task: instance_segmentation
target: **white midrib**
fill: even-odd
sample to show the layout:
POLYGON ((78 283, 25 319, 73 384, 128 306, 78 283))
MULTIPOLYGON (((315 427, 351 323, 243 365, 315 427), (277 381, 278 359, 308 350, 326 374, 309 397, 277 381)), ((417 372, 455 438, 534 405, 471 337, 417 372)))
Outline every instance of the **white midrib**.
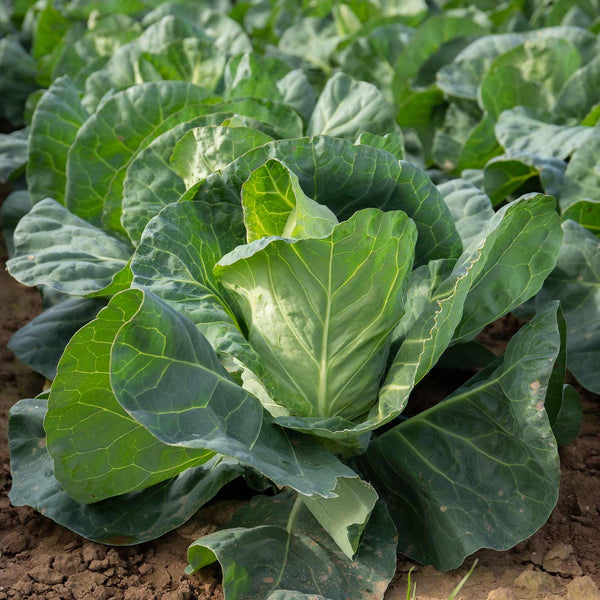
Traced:
POLYGON ((323 332, 321 352, 319 378, 318 401, 318 416, 325 416, 327 414, 328 363, 328 352, 329 332, 332 298, 332 273, 333 251, 333 242, 330 251, 329 263, 327 293, 327 301, 326 310, 323 327, 323 332))

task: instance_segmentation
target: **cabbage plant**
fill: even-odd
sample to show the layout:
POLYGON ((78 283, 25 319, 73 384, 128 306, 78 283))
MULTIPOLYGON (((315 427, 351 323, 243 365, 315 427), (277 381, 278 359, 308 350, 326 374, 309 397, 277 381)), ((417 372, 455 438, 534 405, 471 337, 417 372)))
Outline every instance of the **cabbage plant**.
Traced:
POLYGON ((403 414, 415 387, 441 359, 465 360, 474 338, 485 326, 535 295, 556 263, 563 233, 551 196, 527 194, 490 215, 471 208, 490 200, 461 180, 436 188, 421 169, 373 146, 322 136, 266 142, 190 187, 179 202, 169 204, 147 223, 132 257, 128 246, 49 198, 38 202, 16 228, 11 273, 22 281, 66 289, 104 307, 68 341, 49 392, 17 404, 10 414, 10 445, 13 476, 12 503, 29 505, 87 538, 110 544, 134 544, 154 538, 184 523, 228 482, 242 475, 257 493, 222 530, 199 539, 189 547, 189 573, 219 560, 226 598, 381 598, 394 573, 397 551, 442 569, 454 568, 479 547, 508 549, 543 525, 557 500, 559 473, 557 441, 568 441, 576 427, 577 395, 563 385, 565 369, 565 325, 557 301, 541 306, 532 320, 515 334, 502 357, 486 358, 484 368, 442 402, 406 418, 403 414), (75 261, 56 242, 69 234, 75 261))

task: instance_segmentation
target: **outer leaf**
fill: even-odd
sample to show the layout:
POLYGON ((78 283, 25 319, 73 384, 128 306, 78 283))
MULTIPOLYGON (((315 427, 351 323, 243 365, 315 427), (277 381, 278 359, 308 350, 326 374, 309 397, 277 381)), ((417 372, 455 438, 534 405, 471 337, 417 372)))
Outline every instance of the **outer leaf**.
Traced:
POLYGON ((600 234, 600 200, 596 201, 588 200, 583 200, 572 203, 562 214, 562 220, 572 220, 576 222, 598 237, 600 234))
POLYGON ((242 204, 248 242, 271 236, 280 236, 292 238, 300 238, 323 237, 330 234, 333 227, 338 222, 335 216, 326 206, 318 204, 306 196, 299 184, 298 177, 277 159, 269 159, 266 163, 253 171, 246 182, 242 186, 242 204))
POLYGON ((49 198, 38 203, 20 222, 15 231, 15 256, 7 262, 7 266, 12 276, 25 285, 47 285, 56 290, 70 294, 83 295, 101 292, 106 288, 107 293, 114 293, 112 283, 117 283, 123 278, 131 252, 128 246, 72 214, 66 208, 49 198))
POLYGON ((558 498, 559 460, 556 445, 544 407, 544 399, 550 375, 560 347, 556 318, 557 302, 544 309, 513 337, 504 356, 435 407, 409 419, 376 439, 360 463, 363 472, 385 499, 399 530, 399 550, 422 562, 432 562, 437 568, 450 569, 459 566, 465 557, 481 547, 505 549, 528 537, 546 521, 558 498))
POLYGON ((472 242, 479 239, 486 227, 488 222, 493 216, 494 212, 489 198, 475 186, 462 179, 456 179, 440 184, 438 188, 450 210, 455 221, 455 225, 463 243, 463 247, 467 248, 472 242))
POLYGON ((280 486, 287 485, 306 495, 333 497, 337 477, 355 477, 352 471, 327 452, 315 446, 313 441, 301 438, 290 439, 271 419, 258 400, 230 379, 210 345, 189 319, 148 293, 131 290, 120 294, 137 305, 137 311, 121 328, 115 340, 111 355, 111 383, 119 403, 140 423, 164 443, 177 447, 210 450, 234 457, 262 473, 280 486))
POLYGON ((424 172, 413 164, 398 160, 389 153, 369 146, 359 145, 325 136, 275 141, 247 153, 217 174, 210 175, 206 181, 189 190, 183 199, 200 199, 209 194, 238 204, 242 185, 251 172, 270 158, 277 158, 283 162, 297 175, 302 189, 309 197, 331 209, 340 220, 348 219, 355 211, 368 207, 375 207, 384 210, 404 210, 415 222, 419 232, 416 249, 416 263, 421 264, 437 258, 456 257, 460 249, 461 243, 449 211, 438 191, 424 172))
POLYGON ((196 116, 198 104, 207 97, 207 93, 195 85, 182 82, 159 82, 136 86, 116 94, 105 102, 84 124, 78 132, 68 157, 67 172, 66 204, 72 212, 97 226, 103 225, 114 231, 125 233, 120 223, 123 183, 127 167, 135 155, 163 132, 196 116))
POLYGON ((519 201, 522 206, 521 210, 507 210, 504 229, 491 249, 484 271, 474 282, 467 296, 461 321, 454 334, 454 340, 467 340, 472 338, 485 326, 518 306, 536 294, 541 288, 546 278, 554 268, 561 245, 562 237, 560 227, 560 220, 554 209, 555 203, 554 199, 540 194, 525 196, 519 201))
POLYGON ((208 204, 204 202, 173 203, 161 211, 147 226, 131 265, 134 276, 133 285, 148 290, 191 319, 196 326, 220 355, 225 354, 235 357, 248 366, 254 366, 257 359, 253 351, 241 333, 237 319, 227 301, 225 291, 213 275, 213 268, 220 258, 244 241, 244 229, 240 209, 228 203, 208 204))
POLYGON ((43 425, 47 402, 43 399, 23 400, 12 407, 9 420, 9 444, 13 484, 9 496, 14 506, 29 505, 56 522, 87 538, 101 543, 115 545, 128 545, 140 543, 159 537, 165 533, 180 526, 217 493, 221 487, 238 476, 242 470, 238 463, 218 456, 204 464, 185 471, 177 477, 141 491, 91 504, 80 504, 67 495, 53 475, 53 463, 46 450, 46 436, 43 425))
POLYGON ((600 356, 600 243, 594 235, 573 221, 565 221, 562 225, 564 236, 556 269, 547 279, 542 290, 536 299, 536 305, 540 305, 552 299, 560 299, 567 323, 567 360, 568 368, 583 386, 596 393, 600 392, 600 375, 597 367, 600 356))
MULTIPOLYGON (((180 175, 175 172, 169 160, 176 144, 185 133, 194 127, 215 125, 219 125, 236 113, 256 115, 264 114, 266 107, 251 100, 247 99, 228 103, 199 106, 198 112, 209 112, 172 128, 159 136, 133 158, 127 170, 123 191, 123 213, 121 221, 133 243, 138 243, 144 228, 150 219, 167 205, 178 200, 187 188, 180 175), (233 112, 218 112, 222 110, 233 112)), ((270 131, 278 128, 257 122, 257 126, 264 127, 270 131)))
POLYGON ((537 156, 525 155, 511 156, 499 156, 489 161, 484 168, 483 179, 483 186, 495 206, 512 193, 517 190, 529 180, 534 177, 539 177, 546 192, 558 196, 562 182, 566 165, 564 161, 554 158, 542 158, 537 156))
POLYGON ((559 198, 561 208, 563 212, 575 202, 582 200, 600 201, 600 136, 595 128, 590 130, 594 133, 576 149, 571 158, 565 172, 565 176, 559 198))
POLYGON ((339 478, 335 491, 339 496, 335 498, 325 499, 317 497, 300 497, 312 514, 337 544, 347 557, 352 559, 358 550, 363 532, 378 499, 378 495, 370 485, 358 478, 351 479, 345 478, 339 478))
POLYGON ((555 109, 558 117, 563 119, 568 118, 574 118, 578 121, 582 121, 594 107, 600 99, 597 91, 600 84, 600 59, 596 57, 586 65, 576 71, 564 85, 560 94, 557 99, 555 109))
POLYGON ((48 435, 47 443, 48 451, 54 461, 54 475, 68 494, 78 502, 89 503, 145 488, 175 476, 186 469, 206 462, 214 455, 209 451, 178 448, 163 444, 126 413, 117 402, 110 386, 109 369, 111 349, 115 338, 122 324, 136 312, 137 304, 134 296, 121 294, 115 297, 96 319, 78 331, 73 337, 59 363, 56 377, 52 386, 44 425, 48 435))
POLYGON ((575 440, 580 430, 583 418, 583 410, 580 396, 577 390, 569 385, 565 385, 563 391, 563 398, 560 410, 553 425, 553 432, 559 446, 566 446, 572 444, 575 440))
POLYGON ((27 162, 29 129, 22 129, 9 134, 0 134, 0 182, 6 182, 21 175, 27 162))
POLYGON ((246 152, 251 149, 271 141, 271 137, 259 131, 244 127, 212 127, 193 128, 183 136, 176 145, 170 160, 172 167, 182 178, 188 188, 198 181, 204 179, 212 173, 221 169, 246 152))
POLYGON ((2 89, 2 97, 0 101, 0 117, 7 120, 17 126, 24 124, 23 113, 26 100, 30 93, 36 90, 37 86, 35 82, 36 72, 36 63, 32 56, 18 43, 9 37, 0 40, 0 89, 2 89))
POLYGON ((14 242, 14 232, 19 222, 32 208, 31 199, 29 193, 24 190, 18 190, 8 195, 4 200, 0 208, 0 221, 3 235, 9 257, 13 257, 15 253, 14 242))
POLYGON ((376 399, 379 381, 387 359, 389 336, 403 314, 406 277, 411 270, 416 231, 413 223, 400 211, 382 212, 372 208, 357 213, 347 221, 334 227, 330 235, 320 239, 291 240, 279 238, 265 238, 238 248, 221 259, 215 268, 216 277, 235 295, 247 325, 249 341, 259 354, 269 376, 265 382, 275 399, 297 417, 343 417, 351 420, 364 414, 376 399))
POLYGON ((347 74, 337 72, 327 83, 316 105, 307 128, 307 135, 323 134, 354 141, 363 130, 380 135, 399 130, 391 107, 377 88, 371 84, 356 81, 347 74))
POLYGON ((355 143, 369 145, 386 151, 392 154, 401 161, 405 158, 404 141, 403 135, 399 133, 388 133, 382 136, 373 134, 368 132, 364 132, 360 134, 355 143))
POLYGON ((105 305, 104 301, 95 299, 71 298, 57 304, 46 310, 15 333, 11 338, 7 346, 16 356, 19 360, 43 375, 50 380, 54 379, 58 363, 69 341, 75 332, 94 318, 100 309, 105 305))
MULTIPOLYGON (((495 294, 494 281, 486 278, 486 273, 501 266, 504 252, 518 252, 519 244, 513 244, 514 238, 524 224, 529 224, 523 235, 528 236, 528 228, 532 229, 533 241, 542 241, 547 238, 547 244, 552 247, 560 243, 560 233, 556 230, 554 236, 549 235, 553 227, 546 224, 556 218, 552 199, 541 195, 525 197, 508 205, 496 213, 489 223, 479 242, 470 246, 459 259, 450 275, 438 285, 431 299, 409 330, 389 369, 380 393, 378 405, 373 409, 371 418, 389 418, 400 413, 405 405, 411 390, 434 365, 452 340, 455 331, 463 319, 463 314, 471 289, 481 276, 484 285, 475 288, 475 295, 470 297, 470 312, 480 308, 472 299, 479 294, 485 294, 486 286, 490 285, 495 294), (541 219, 541 227, 537 226, 536 219, 541 219)), ((520 264, 525 264, 541 249, 532 243, 525 252, 521 249, 519 256, 520 264)), ((544 261, 555 260, 556 256, 548 257, 546 248, 541 250, 544 261)))
POLYGON ((574 45, 566 40, 553 38, 543 38, 538 40, 530 40, 502 55, 493 62, 483 79, 479 91, 479 97, 484 109, 496 119, 503 110, 519 106, 528 106, 543 110, 551 110, 554 106, 558 94, 570 75, 580 67, 581 55, 574 45))
POLYGON ((556 158, 565 159, 586 141, 598 134, 593 127, 579 126, 554 125, 540 121, 531 110, 524 107, 519 107, 502 112, 494 129, 498 140, 508 153, 538 156, 548 158, 556 158))
POLYGON ((38 103, 32 122, 29 152, 29 163, 27 167, 27 182, 34 204, 47 197, 51 197, 64 204, 66 181, 67 154, 76 137, 78 131, 88 117, 88 113, 82 106, 77 90, 69 76, 57 78, 38 103))
POLYGON ((295 504, 293 494, 286 493, 270 498, 259 496, 235 514, 229 525, 232 527, 201 538, 192 544, 188 553, 190 564, 187 572, 193 572, 217 560, 222 564, 224 592, 229 600, 249 600, 301 598, 327 598, 333 600, 361 600, 365 598, 381 599, 395 570, 395 530, 383 503, 377 505, 367 526, 364 541, 354 561, 343 555, 302 504, 295 504))

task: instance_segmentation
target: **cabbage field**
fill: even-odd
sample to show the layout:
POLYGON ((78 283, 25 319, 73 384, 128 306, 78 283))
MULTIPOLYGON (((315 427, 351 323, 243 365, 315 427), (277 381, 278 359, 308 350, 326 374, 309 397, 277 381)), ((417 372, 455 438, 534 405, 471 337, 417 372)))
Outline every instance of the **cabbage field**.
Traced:
POLYGON ((441 570, 455 569, 480 548, 511 549, 545 524, 558 499, 560 470, 558 447, 572 444, 582 423, 581 389, 600 394, 600 3, 596 0, 478 0, 325 0, 174 0, 4 0, 0 5, 0 141, 0 176, 13 190, 2 205, 2 225, 10 257, 7 271, 20 283, 38 288, 46 310, 13 335, 9 347, 18 359, 52 382, 45 392, 14 404, 8 420, 13 506, 29 506, 85 538, 110 545, 137 545, 179 528, 234 479, 245 503, 225 526, 192 542, 187 573, 219 563, 226 600, 381 600, 395 573, 398 553, 441 570), (480 333, 511 312, 520 324, 502 353, 490 351, 480 333), (469 373, 451 394, 423 403, 415 399, 436 373, 469 373))

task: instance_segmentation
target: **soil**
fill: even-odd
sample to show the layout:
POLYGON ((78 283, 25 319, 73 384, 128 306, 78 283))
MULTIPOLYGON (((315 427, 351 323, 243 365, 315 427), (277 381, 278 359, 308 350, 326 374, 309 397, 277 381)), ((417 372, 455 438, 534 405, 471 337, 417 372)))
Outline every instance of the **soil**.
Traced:
MULTIPOLYGON (((5 255, 1 255, 0 271, 0 390, 0 599, 63 600, 215 600, 223 598, 218 567, 208 568, 190 578, 184 574, 186 551, 190 542, 227 521, 235 505, 230 501, 220 501, 201 511, 185 526, 155 541, 131 547, 108 547, 87 541, 59 526, 29 508, 11 507, 7 494, 11 483, 6 434, 6 421, 10 406, 21 398, 37 395, 45 383, 42 378, 18 362, 6 348, 10 336, 42 310, 36 290, 21 286, 9 277, 4 268, 5 255)), ((479 563, 457 597, 466 600, 600 600, 600 546, 598 539, 600 519, 600 399, 587 394, 584 398, 585 417, 580 435, 572 446, 561 450, 562 472, 560 500, 548 523, 529 540, 506 552, 481 551, 466 561, 463 568, 443 574, 430 567, 417 566, 401 557, 396 576, 386 596, 387 600, 405 600, 409 570, 419 600, 446 600, 476 558, 479 563)), ((485 332, 485 342, 498 353, 521 323, 508 317, 485 332)))

